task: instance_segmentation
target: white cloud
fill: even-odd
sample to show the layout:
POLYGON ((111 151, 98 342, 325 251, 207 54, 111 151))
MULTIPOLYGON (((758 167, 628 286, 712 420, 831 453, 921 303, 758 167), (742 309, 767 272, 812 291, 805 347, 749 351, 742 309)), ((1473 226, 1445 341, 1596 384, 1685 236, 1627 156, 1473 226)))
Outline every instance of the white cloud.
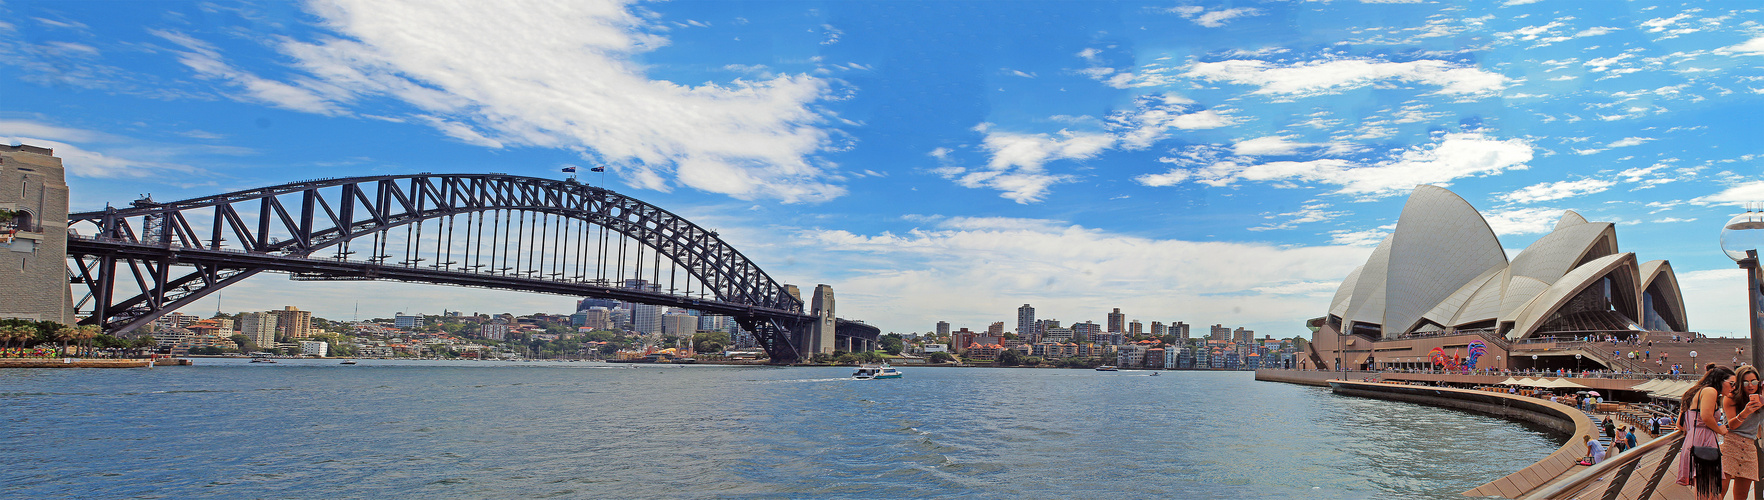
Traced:
POLYGON ((1629 137, 1609 143, 1606 147, 1609 148, 1613 148, 1634 146, 1653 141, 1654 139, 1650 138, 1634 137, 1629 137))
MULTIPOLYGON (((634 57, 668 42, 651 33, 659 21, 634 14, 625 2, 612 0, 534 4, 518 9, 471 1, 319 0, 306 5, 333 34, 308 41, 284 39, 278 47, 305 75, 282 83, 262 79, 226 66, 212 47, 175 33, 160 35, 187 48, 182 60, 203 76, 227 79, 247 88, 250 95, 287 108, 329 114, 351 105, 371 106, 371 99, 391 98, 418 108, 409 117, 465 142, 490 147, 528 146, 579 151, 590 160, 608 163, 627 183, 660 191, 682 186, 746 199, 768 197, 790 202, 827 200, 844 194, 844 188, 830 183, 829 164, 815 157, 832 143, 815 103, 829 96, 830 83, 810 75, 780 75, 767 79, 685 85, 649 77, 634 57), (497 19, 462 29, 461 20, 497 19)), ((826 27, 830 42, 838 31, 826 27)))
POLYGON ((183 47, 188 50, 178 52, 179 61, 202 78, 225 81, 242 89, 250 99, 291 110, 328 115, 340 115, 341 111, 333 97, 316 92, 309 87, 326 86, 308 80, 303 87, 263 78, 232 66, 223 61, 218 50, 210 44, 177 32, 154 30, 148 30, 153 34, 183 47))
POLYGON ((1234 154, 1242 156, 1276 156, 1297 154, 1300 150, 1319 146, 1318 144, 1294 142, 1283 136, 1268 136, 1236 142, 1233 147, 1234 154))
POLYGON ((1330 231, 1332 244, 1365 247, 1375 247, 1391 234, 1391 228, 1376 228, 1356 231, 1350 230, 1338 230, 1330 231))
POLYGON ((1166 321, 1201 315, 1230 324, 1288 324, 1328 308, 1328 295, 1340 279, 1365 259, 1371 248, 1342 246, 1286 247, 1260 244, 1149 239, 1040 219, 956 218, 929 229, 867 235, 835 230, 803 230, 795 243, 798 248, 830 253, 823 261, 840 261, 839 276, 829 276, 825 282, 838 283, 842 316, 864 318, 897 316, 886 311, 915 311, 915 318, 944 318, 959 326, 985 324, 1027 302, 1036 306, 1038 316, 1083 321, 1117 306, 1137 317, 1163 316, 1166 321))
POLYGON ((1406 62, 1388 62, 1369 59, 1332 59, 1297 63, 1286 67, 1260 60, 1232 60, 1194 63, 1183 76, 1204 80, 1258 86, 1257 94, 1275 94, 1302 97, 1332 94, 1390 81, 1439 86, 1439 94, 1466 96, 1492 95, 1505 87, 1509 79, 1499 74, 1440 60, 1422 60, 1406 62))
POLYGON ((1533 156, 1533 147, 1521 139, 1498 140, 1479 133, 1451 133, 1442 135, 1436 142, 1398 151, 1382 161, 1368 165, 1345 159, 1326 159, 1253 163, 1243 158, 1216 159, 1205 155, 1197 159, 1169 158, 1167 163, 1181 165, 1197 165, 1187 171, 1195 181, 1222 187, 1238 181, 1298 181, 1340 185, 1338 193, 1373 198, 1402 194, 1421 184, 1448 185, 1453 180, 1464 177, 1494 175, 1505 171, 1526 169, 1533 156))
POLYGON ((1117 134, 1124 149, 1133 150, 1143 149, 1167 137, 1170 129, 1185 130, 1211 129, 1231 125, 1233 121, 1213 110, 1189 111, 1194 101, 1171 94, 1141 96, 1135 100, 1135 109, 1114 112, 1108 118, 1108 128, 1117 134))
POLYGON ((1739 205, 1764 201, 1764 181, 1753 181, 1733 185, 1718 193, 1692 199, 1691 202, 1702 205, 1739 205))
POLYGON ((202 181, 191 181, 192 185, 207 180, 205 172, 195 167, 176 163, 133 159, 110 155, 61 142, 38 137, 7 135, 0 131, 0 141, 12 144, 25 144, 52 149, 56 157, 61 159, 68 175, 91 178, 143 178, 176 175, 189 179, 202 177, 202 181))
POLYGON ((1324 209, 1331 207, 1329 203, 1315 202, 1304 204, 1298 211, 1265 216, 1270 219, 1285 218, 1277 223, 1271 223, 1260 226, 1247 228, 1252 231, 1261 231, 1290 229, 1302 224, 1328 221, 1349 213, 1344 211, 1329 211, 1324 209))
POLYGON ((1745 272, 1737 267, 1732 269, 1699 270, 1689 271, 1675 268, 1675 274, 1684 297, 1687 317, 1691 320, 1690 329, 1712 336, 1733 337, 1747 337, 1749 333, 1746 298, 1743 292, 1745 272))
POLYGON ((1510 203, 1530 203, 1563 199, 1597 193, 1607 190, 1616 183, 1610 181, 1589 178, 1585 179, 1535 184, 1512 192, 1499 195, 1497 199, 1510 203))
POLYGON ((964 187, 996 189, 1003 192, 1001 196, 1024 204, 1041 201, 1053 185, 1071 180, 1072 176, 1046 173, 1043 166, 1047 161, 1074 159, 1088 159, 1114 146, 1116 138, 1108 134, 1062 131, 1056 134, 1026 134, 995 131, 991 124, 982 124, 975 129, 985 134, 981 147, 992 154, 985 170, 970 170, 958 167, 948 167, 934 171, 964 187))
POLYGON ((1213 28, 1222 27, 1226 21, 1240 17, 1260 15, 1262 11, 1252 8, 1236 8, 1208 11, 1203 7, 1197 6, 1179 6, 1167 10, 1193 22, 1200 26, 1213 28))
POLYGON ((1536 207, 1484 212, 1484 217, 1493 231, 1498 235, 1542 234, 1551 231, 1559 220, 1564 210, 1553 208, 1536 207))
POLYGON ((1758 36, 1740 44, 1722 48, 1715 50, 1715 53, 1726 55, 1764 55, 1764 36, 1758 36))
POLYGON ((1145 174, 1134 177, 1134 181, 1140 184, 1150 187, 1165 187, 1179 184, 1188 180, 1194 177, 1186 170, 1173 169, 1164 173, 1154 174, 1145 174))
POLYGON ((110 135, 88 130, 68 128, 31 121, 19 120, 0 120, 0 135, 11 136, 23 136, 49 140, 81 142, 107 139, 110 135))

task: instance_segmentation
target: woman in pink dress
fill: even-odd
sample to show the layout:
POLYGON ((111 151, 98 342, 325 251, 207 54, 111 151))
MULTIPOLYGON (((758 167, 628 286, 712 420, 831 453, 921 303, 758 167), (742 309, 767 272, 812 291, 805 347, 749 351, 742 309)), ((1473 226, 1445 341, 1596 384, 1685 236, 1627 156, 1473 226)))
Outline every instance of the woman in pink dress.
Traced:
POLYGON ((1719 447, 1718 435, 1724 435, 1728 432, 1719 419, 1721 394, 1733 392, 1734 386, 1734 372, 1728 367, 1711 366, 1699 382, 1681 397, 1683 411, 1679 420, 1685 436, 1678 460, 1677 483, 1686 486, 1694 486, 1698 500, 1721 500, 1723 481, 1719 457, 1712 461, 1694 460, 1692 447, 1719 447))

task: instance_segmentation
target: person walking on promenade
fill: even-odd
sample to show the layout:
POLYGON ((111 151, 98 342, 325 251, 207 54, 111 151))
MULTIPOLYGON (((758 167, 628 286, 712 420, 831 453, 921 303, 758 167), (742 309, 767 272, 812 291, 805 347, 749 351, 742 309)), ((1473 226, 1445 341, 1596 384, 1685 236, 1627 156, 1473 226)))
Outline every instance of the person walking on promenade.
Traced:
MULTIPOLYGON (((1734 492, 1739 497, 1745 497, 1759 477, 1758 451, 1754 439, 1748 439, 1736 434, 1728 434, 1721 443, 1722 469, 1727 482, 1725 490, 1734 492)), ((1764 401, 1759 398, 1760 375, 1756 367, 1744 366, 1736 371, 1734 388, 1723 396, 1722 413, 1727 416, 1730 427, 1738 427, 1764 407, 1764 401)))
POLYGON ((1705 447, 1718 449, 1718 436, 1728 433, 1719 418, 1721 394, 1733 392, 1734 386, 1734 372, 1729 368, 1717 366, 1705 372, 1701 379, 1681 396, 1680 426, 1686 433, 1679 455, 1676 483, 1685 486, 1693 486, 1699 500, 1721 500, 1723 483, 1720 458, 1700 460, 1695 458, 1694 448, 1705 447))

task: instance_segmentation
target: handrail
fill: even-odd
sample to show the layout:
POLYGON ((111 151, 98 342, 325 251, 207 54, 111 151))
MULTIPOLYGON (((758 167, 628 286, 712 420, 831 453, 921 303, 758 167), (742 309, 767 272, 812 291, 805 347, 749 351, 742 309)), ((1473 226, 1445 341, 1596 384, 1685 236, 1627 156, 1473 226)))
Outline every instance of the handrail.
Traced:
MULTIPOLYGON (((1558 481, 1536 490, 1524 496, 1520 500, 1540 500, 1570 497, 1584 488, 1619 468, 1638 462, 1649 453, 1662 450, 1675 452, 1682 443, 1684 435, 1682 430, 1675 430, 1586 469, 1564 480, 1558 481)), ((1622 488, 1630 476, 1625 476, 1623 479, 1605 484, 1608 488, 1622 488)), ((1673 464, 1662 464, 1661 467, 1669 467, 1673 464)))

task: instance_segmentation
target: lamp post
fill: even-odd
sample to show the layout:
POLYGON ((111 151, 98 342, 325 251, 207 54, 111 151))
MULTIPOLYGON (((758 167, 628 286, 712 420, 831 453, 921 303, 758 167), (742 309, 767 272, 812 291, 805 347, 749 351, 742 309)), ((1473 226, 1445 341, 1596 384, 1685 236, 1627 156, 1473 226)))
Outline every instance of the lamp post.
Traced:
MULTIPOLYGON (((1720 237, 1720 245, 1724 253, 1746 271, 1747 314, 1752 346, 1752 365, 1764 367, 1764 353, 1759 350, 1764 347, 1764 304, 1764 273, 1760 269, 1758 253, 1764 246, 1764 212, 1748 205, 1745 212, 1730 219, 1723 227, 1720 237)), ((1764 500, 1764 487, 1756 488, 1755 499, 1764 500)), ((1764 474, 1764 461, 1759 464, 1759 471, 1764 474)))
POLYGON ((1537 372, 1537 367, 1538 355, 1534 354, 1531 357, 1532 362, 1533 362, 1531 367, 1532 371, 1537 372))
POLYGON ((1582 354, 1575 354, 1576 364, 1576 372, 1580 371, 1582 354))

